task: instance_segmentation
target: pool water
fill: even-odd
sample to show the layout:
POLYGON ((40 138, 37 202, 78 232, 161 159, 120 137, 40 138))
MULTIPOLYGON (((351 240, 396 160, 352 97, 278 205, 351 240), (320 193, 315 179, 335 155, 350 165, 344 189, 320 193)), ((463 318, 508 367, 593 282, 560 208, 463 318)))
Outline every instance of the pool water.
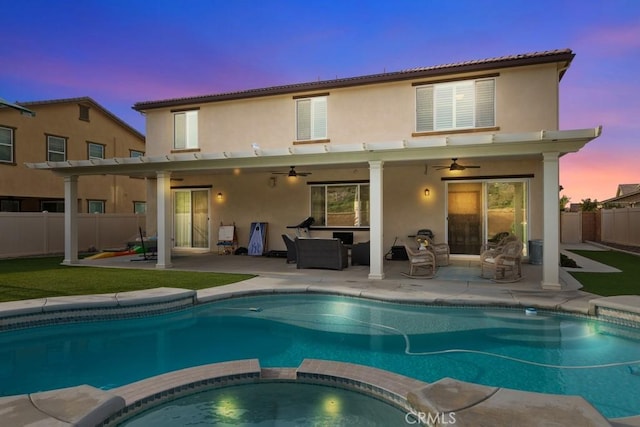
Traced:
POLYGON ((85 384, 108 389, 177 369, 231 360, 258 358, 262 367, 297 367, 306 358, 334 360, 374 366, 431 383, 445 377, 487 385, 540 392, 583 396, 607 417, 640 415, 640 341, 638 330, 610 325, 581 317, 540 312, 535 316, 526 315, 524 309, 476 308, 452 308, 397 304, 345 297, 305 294, 301 295, 274 295, 236 298, 203 305, 179 312, 143 318, 55 325, 0 333, 0 395, 12 395, 85 384))
POLYGON ((147 411, 119 425, 123 427, 137 427, 214 426, 245 426, 249 427, 278 426, 376 427, 398 426, 407 424, 406 418, 413 423, 416 419, 408 417, 406 412, 377 399, 355 392, 337 388, 306 384, 280 383, 267 383, 227 387, 195 394, 172 401, 147 411))

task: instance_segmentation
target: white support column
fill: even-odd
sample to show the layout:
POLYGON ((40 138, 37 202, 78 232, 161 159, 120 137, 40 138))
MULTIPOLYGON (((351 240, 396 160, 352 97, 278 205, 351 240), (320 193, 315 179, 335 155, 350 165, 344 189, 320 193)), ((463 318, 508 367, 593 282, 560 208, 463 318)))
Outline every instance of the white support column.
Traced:
POLYGON ((383 244, 383 161, 369 161, 370 175, 370 268, 369 279, 384 279, 383 261, 384 257, 383 244))
POLYGON ((157 235, 157 180, 154 178, 146 178, 146 202, 145 227, 146 235, 150 237, 157 235))
POLYGON ((559 152, 551 152, 549 153, 543 153, 543 258, 543 268, 542 281, 541 285, 543 289, 558 290, 561 288, 559 277, 560 247, 560 223, 559 200, 559 152))
POLYGON ((78 176, 64 176, 64 182, 65 208, 64 215, 64 229, 65 255, 62 263, 66 265, 78 264, 78 226, 77 222, 78 214, 78 176))
POLYGON ((172 216, 171 193, 170 181, 171 173, 162 171, 157 173, 157 195, 156 199, 157 205, 157 259, 156 268, 164 269, 172 267, 171 252, 172 245, 171 234, 172 216))

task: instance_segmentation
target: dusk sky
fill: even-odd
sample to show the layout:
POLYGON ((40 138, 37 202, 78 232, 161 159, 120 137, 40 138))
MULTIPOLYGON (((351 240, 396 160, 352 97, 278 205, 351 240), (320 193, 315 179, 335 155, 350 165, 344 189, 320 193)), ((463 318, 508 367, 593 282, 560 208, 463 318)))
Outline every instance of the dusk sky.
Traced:
POLYGON ((75 1, 33 0, 26 1, 0 0, 4 26, 0 38, 0 98, 20 102, 88 96, 144 134, 144 117, 130 108, 135 102, 202 95, 296 83, 350 77, 522 53, 569 48, 577 55, 561 83, 560 129, 576 129, 603 126, 603 135, 578 152, 561 158, 561 192, 575 203, 587 198, 603 200, 614 196, 618 184, 640 182, 640 0, 439 1, 425 0, 356 1, 194 0, 91 0, 75 1))

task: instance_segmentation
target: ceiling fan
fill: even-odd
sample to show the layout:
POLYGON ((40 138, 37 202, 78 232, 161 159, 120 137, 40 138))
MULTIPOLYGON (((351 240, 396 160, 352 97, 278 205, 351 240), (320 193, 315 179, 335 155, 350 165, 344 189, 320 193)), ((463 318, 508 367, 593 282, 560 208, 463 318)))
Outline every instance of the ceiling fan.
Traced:
POLYGON ((447 169, 450 171, 461 171, 470 168, 480 168, 480 166, 475 165, 471 165, 465 166, 458 163, 457 162, 458 158, 452 158, 452 162, 450 165, 444 166, 436 166, 437 171, 438 170, 443 170, 447 169))
POLYGON ((298 172, 295 170, 295 166, 290 166, 290 170, 287 172, 271 172, 272 174, 277 175, 286 175, 289 177, 306 176, 311 175, 311 172, 298 172))

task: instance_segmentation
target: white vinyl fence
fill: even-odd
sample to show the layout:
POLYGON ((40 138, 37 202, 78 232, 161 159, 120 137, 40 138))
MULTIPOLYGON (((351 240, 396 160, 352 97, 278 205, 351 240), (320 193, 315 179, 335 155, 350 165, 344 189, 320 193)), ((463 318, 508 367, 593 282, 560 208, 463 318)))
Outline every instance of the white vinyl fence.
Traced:
POLYGON ((591 225, 597 229, 593 230, 589 230, 589 221, 585 222, 584 216, 582 212, 561 212, 561 243, 578 243, 587 240, 593 240, 631 246, 640 246, 640 207, 629 208, 602 209, 595 215, 596 223, 591 225))
POLYGON ((640 246, 640 207, 626 208, 604 209, 601 212, 601 241, 633 246, 640 246))
POLYGON ((582 212, 561 212, 561 242, 569 244, 570 243, 578 243, 582 242, 582 212))
MULTIPOLYGON (((25 256, 57 254, 64 254, 64 213, 48 213, 0 212, 0 258, 7 258, 25 256)), ((99 250, 115 248, 124 248, 127 242, 135 239, 139 232, 139 226, 145 231, 145 215, 133 214, 78 214, 78 247, 80 251, 86 251, 92 248, 99 250)))

